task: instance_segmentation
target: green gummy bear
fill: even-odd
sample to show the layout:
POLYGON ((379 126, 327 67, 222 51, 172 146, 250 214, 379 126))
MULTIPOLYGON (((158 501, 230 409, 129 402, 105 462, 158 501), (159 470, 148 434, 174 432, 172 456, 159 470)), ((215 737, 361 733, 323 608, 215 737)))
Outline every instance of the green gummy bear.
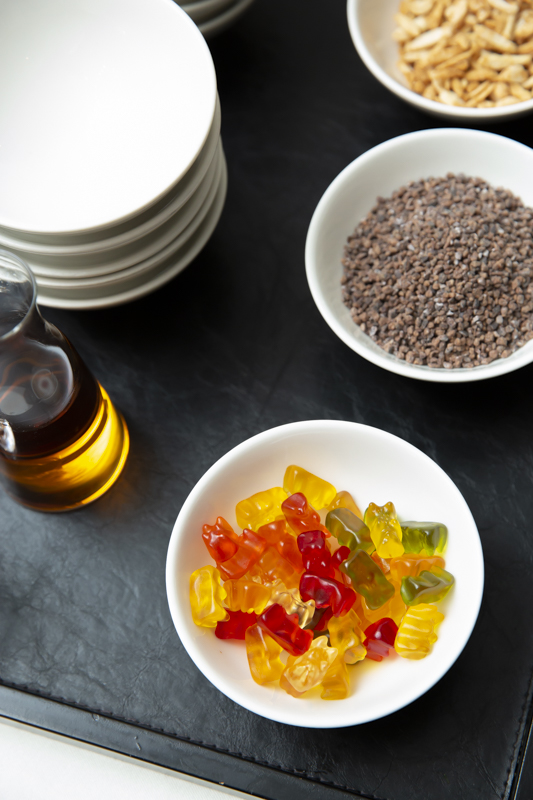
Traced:
POLYGON ((409 521, 401 525, 402 533, 402 543, 404 546, 405 553, 414 553, 418 554, 423 552, 430 556, 442 554, 446 548, 448 533, 448 529, 444 524, 435 522, 417 522, 409 521))
POLYGON ((447 594, 455 582, 454 576, 442 568, 434 567, 431 571, 425 570, 415 577, 410 576, 402 578, 400 593, 403 600, 408 606, 414 606, 423 603, 434 603, 443 599, 447 594))
POLYGON ((331 511, 327 514, 325 525, 332 535, 338 540, 341 545, 347 546, 352 550, 360 549, 370 554, 375 550, 375 546, 371 538, 369 529, 361 519, 356 516, 353 512, 346 508, 339 508, 331 511))
POLYGON ((360 593, 364 597, 369 608, 375 610, 385 604, 394 594, 395 588, 387 579, 379 567, 365 551, 357 548, 340 566, 340 570, 349 576, 356 592, 360 593))

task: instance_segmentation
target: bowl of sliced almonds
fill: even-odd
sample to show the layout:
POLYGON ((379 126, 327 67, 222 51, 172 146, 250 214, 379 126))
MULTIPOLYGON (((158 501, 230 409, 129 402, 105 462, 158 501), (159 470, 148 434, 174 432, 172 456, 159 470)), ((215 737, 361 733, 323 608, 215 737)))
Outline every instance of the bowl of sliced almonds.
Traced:
POLYGON ((356 50, 367 67, 380 82, 402 99, 434 116, 457 120, 500 121, 524 115, 533 111, 533 0, 393 0, 348 0, 347 9, 349 28, 356 50))

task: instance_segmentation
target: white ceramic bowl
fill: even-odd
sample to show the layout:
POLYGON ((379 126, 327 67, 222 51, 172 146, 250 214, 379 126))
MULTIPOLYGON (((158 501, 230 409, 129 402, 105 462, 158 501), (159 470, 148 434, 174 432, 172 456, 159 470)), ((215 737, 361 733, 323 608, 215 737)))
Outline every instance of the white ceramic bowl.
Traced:
POLYGON ((183 246, 149 271, 134 275, 111 285, 105 284, 76 289, 60 288, 51 289, 38 287, 38 305, 58 308, 81 309, 107 308, 130 302, 140 298, 156 290, 172 279, 188 265, 199 253, 208 241, 216 227, 223 209, 227 190, 227 169, 223 158, 222 163, 222 174, 215 198, 203 220, 183 246))
POLYGON ((392 34, 397 26, 393 17, 399 10, 400 0, 347 0, 347 12, 349 29, 355 47, 365 65, 380 82, 403 100, 432 115, 452 120, 468 122, 497 122, 520 117, 533 111, 533 99, 505 107, 480 109, 448 106, 436 101, 429 100, 409 89, 406 80, 397 67, 399 55, 398 45, 392 38, 392 34))
POLYGON ((32 261, 31 265, 37 274, 53 276, 60 274, 83 274, 83 267, 79 264, 74 268, 77 259, 90 258, 95 274, 99 274, 98 261, 116 257, 119 250, 143 239, 159 231, 171 219, 177 220, 177 215, 184 214, 184 208, 192 199, 205 179, 220 144, 220 131, 221 119, 220 104, 217 97, 216 111, 209 134, 197 158, 184 176, 158 203, 122 224, 79 236, 55 237, 25 234, 23 238, 0 228, 0 246, 16 251, 24 261, 32 261), (46 256, 52 266, 46 264, 46 256))
POLYGON ((187 230, 195 223, 210 192, 216 190, 216 184, 220 177, 220 166, 222 155, 222 147, 220 141, 215 155, 206 174, 195 191, 183 206, 157 229, 139 239, 123 245, 119 248, 105 252, 63 257, 47 255, 24 254, 14 248, 10 248, 28 263, 41 285, 50 285, 54 282, 79 282, 104 279, 127 269, 135 269, 144 262, 157 257, 165 249, 172 246, 180 234, 187 235, 187 230))
POLYGON ((173 621, 183 645, 201 672, 222 692, 242 706, 266 718, 296 726, 322 728, 350 726, 383 717, 411 703, 433 686, 451 667, 467 643, 475 623, 482 598, 484 574, 482 550, 477 528, 465 501, 454 483, 428 456, 398 437, 369 426, 343 421, 321 420, 293 423, 269 430, 240 444, 214 464, 198 482, 186 500, 174 526, 167 555, 166 576, 167 595, 173 621), (314 697, 294 699, 273 683, 259 687, 250 677, 244 642, 217 640, 212 629, 198 628, 192 621, 189 600, 189 574, 211 561, 201 537, 202 525, 221 515, 235 526, 235 503, 255 492, 282 484, 285 467, 294 462, 332 482, 338 489, 349 490, 362 508, 371 501, 382 504, 392 499, 401 519, 428 519, 445 523, 449 529, 449 545, 445 555, 446 565, 456 579, 456 586, 439 606, 446 615, 431 654, 419 662, 393 656, 379 664, 367 662, 354 666, 351 697, 331 702, 314 697))
POLYGON ((0 223, 4 228, 48 234, 73 233, 115 225, 152 206, 184 176, 200 152, 211 128, 216 104, 216 78, 212 57, 196 26, 182 9, 171 0, 27 0, 23 3, 3 3, 0 33, 0 74, 10 76, 0 84, 0 172, 3 181, 0 194, 0 223))
POLYGON ((305 254, 308 283, 317 307, 330 327, 348 346, 373 363, 390 371, 416 379, 441 382, 465 382, 485 379, 511 372, 533 361, 533 341, 528 342, 510 356, 479 367, 448 369, 414 365, 387 353, 356 325, 342 299, 340 282, 343 272, 341 261, 347 239, 357 225, 375 205, 378 196, 387 197, 395 190, 413 180, 443 176, 450 172, 480 177, 496 187, 504 187, 520 197, 526 206, 533 206, 533 150, 513 140, 483 131, 450 128, 418 131, 392 139, 367 151, 344 169, 326 190, 313 215, 307 237, 305 254))
POLYGON ((208 215, 217 195, 222 177, 224 162, 225 161, 221 150, 217 159, 216 170, 206 193, 192 218, 184 228, 179 230, 175 236, 153 255, 136 263, 132 266, 92 277, 76 279, 53 279, 36 276, 38 288, 57 290, 62 289, 75 292, 89 290, 95 287, 111 287, 115 285, 122 284, 132 278, 142 280, 142 276, 152 273, 155 267, 158 267, 171 256, 185 246, 208 215))

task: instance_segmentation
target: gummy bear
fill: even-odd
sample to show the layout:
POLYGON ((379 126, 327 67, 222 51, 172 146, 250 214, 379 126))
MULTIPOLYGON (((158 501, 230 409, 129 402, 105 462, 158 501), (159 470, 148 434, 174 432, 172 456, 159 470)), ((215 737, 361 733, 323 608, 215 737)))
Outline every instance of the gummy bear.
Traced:
POLYGON ((231 611, 254 612, 259 615, 264 609, 271 596, 271 590, 260 583, 242 578, 239 580, 229 580, 225 582, 224 587, 227 593, 226 605, 231 611))
POLYGON ((299 656, 306 652, 309 648, 313 639, 313 632, 310 630, 304 630, 299 627, 297 614, 289 615, 281 605, 275 603, 267 608, 258 619, 258 623, 281 647, 294 656, 299 656))
POLYGON ((418 576, 402 578, 400 594, 407 606, 412 606, 422 603, 432 603, 437 602, 444 598, 454 584, 455 580, 452 574, 441 568, 435 567, 430 571, 426 570, 421 572, 418 576))
POLYGON ((366 649, 362 644, 364 636, 359 624, 359 618, 351 608, 344 616, 331 618, 328 625, 331 645, 337 648, 346 663, 350 664, 354 664, 366 657, 366 649))
POLYGON ((251 674, 254 681, 261 685, 267 682, 277 680, 281 677, 285 666, 279 657, 282 650, 281 646, 274 641, 263 628, 256 624, 246 629, 245 638, 247 655, 251 674))
POLYGON ((226 592, 220 584, 220 572, 210 564, 193 572, 190 577, 190 600, 193 620, 197 626, 215 628, 218 621, 229 619, 229 614, 222 604, 226 597, 226 592))
POLYGON ((287 494, 303 493, 314 508, 321 509, 329 505, 333 500, 337 493, 335 487, 328 482, 320 478, 301 467, 294 465, 290 465, 286 470, 283 483, 283 487, 287 494))
POLYGON ((442 554, 445 550, 447 544, 448 530, 444 524, 433 522, 418 522, 408 521, 401 526, 403 535, 402 540, 406 553, 423 553, 429 556, 438 555, 442 554))
POLYGON ((395 642, 395 650, 401 657, 417 660, 427 657, 432 645, 437 639, 436 629, 444 619, 444 615, 433 605, 422 603, 408 609, 400 624, 395 642))
POLYGON ((285 500, 282 504, 282 511, 290 527, 298 534, 305 531, 314 530, 322 530, 329 537, 329 531, 321 524, 319 515, 309 504, 306 497, 301 493, 295 493, 285 500))
POLYGON ((372 540, 380 557, 385 558, 397 557, 403 554, 404 550, 404 546, 402 543, 402 530, 396 516, 396 512, 393 502, 388 502, 383 506, 379 506, 374 503, 370 503, 364 515, 364 522, 369 528, 372 540))
POLYGON ((422 554, 405 554, 399 557, 391 559, 389 565, 391 575, 395 580, 400 580, 404 577, 412 576, 413 577, 418 575, 425 570, 430 570, 434 567, 439 567, 444 568, 445 562, 443 558, 439 556, 429 556, 422 554))
POLYGON ((237 523, 240 528, 248 528, 255 531, 260 527, 273 521, 282 515, 281 506, 283 502, 287 499, 287 493, 280 487, 274 487, 272 488, 255 494, 237 503, 235 511, 236 513, 237 523))
POLYGON ((328 646, 328 641, 326 635, 314 639, 306 653, 298 657, 289 657, 283 676, 297 693, 302 694, 320 684, 339 653, 336 648, 328 646))
POLYGON ((343 508, 350 510, 354 514, 362 520, 363 519, 363 515, 352 496, 348 491, 339 491, 333 500, 327 507, 327 511, 343 508))
POLYGON ((245 639, 245 633, 247 629, 256 623, 257 617, 256 613, 247 613, 240 611, 228 611, 229 619, 217 622, 215 634, 219 639, 245 639))
POLYGON ((322 681, 322 687, 321 698, 327 700, 333 700, 344 699, 349 695, 350 685, 350 679, 345 659, 339 654, 328 670, 322 681))
POLYGON ((395 639, 399 628, 391 618, 383 618, 369 627, 365 631, 365 639, 363 644, 367 649, 367 658, 379 662, 385 657, 389 656, 390 652, 394 647, 395 639))
POLYGON ((384 605, 394 594, 394 586, 389 582, 380 569, 366 552, 362 550, 355 550, 349 558, 340 565, 340 570, 349 576, 355 591, 363 595, 369 608, 376 609, 384 605))
POLYGON ((361 549, 370 554, 375 550, 375 546, 370 534, 370 530, 364 522, 350 510, 346 508, 339 508, 330 511, 327 515, 325 524, 327 528, 340 544, 349 547, 352 551, 356 549, 361 549))

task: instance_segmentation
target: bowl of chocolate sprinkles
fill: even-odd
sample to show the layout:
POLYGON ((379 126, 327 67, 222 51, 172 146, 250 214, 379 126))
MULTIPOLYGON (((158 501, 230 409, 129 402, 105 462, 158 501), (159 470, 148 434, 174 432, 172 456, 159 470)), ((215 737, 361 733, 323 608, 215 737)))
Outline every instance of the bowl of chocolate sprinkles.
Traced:
POLYGON ((453 382, 481 380, 515 370, 533 361, 533 150, 511 139, 481 131, 454 129, 435 129, 408 134, 388 141, 363 154, 342 171, 323 195, 313 216, 306 241, 306 271, 311 292, 320 312, 335 333, 353 350, 375 364, 396 373, 423 380, 453 382))

